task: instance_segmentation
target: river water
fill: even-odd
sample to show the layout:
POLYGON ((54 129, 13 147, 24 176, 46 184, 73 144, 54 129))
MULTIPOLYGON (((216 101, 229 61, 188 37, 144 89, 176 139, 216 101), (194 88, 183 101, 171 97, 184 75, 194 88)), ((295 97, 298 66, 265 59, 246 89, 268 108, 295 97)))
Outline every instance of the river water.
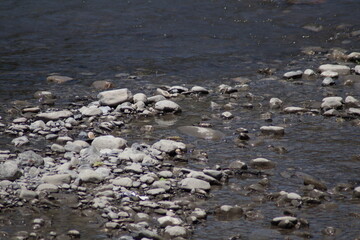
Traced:
MULTIPOLYGON (((274 114, 272 124, 287 127, 285 136, 278 139, 264 138, 258 134, 259 127, 267 124, 259 115, 267 111, 261 107, 273 96, 286 100, 286 105, 303 106, 319 102, 329 91, 340 96, 350 95, 359 98, 360 87, 348 88, 339 85, 328 89, 322 88, 318 81, 299 85, 279 80, 264 79, 264 75, 258 73, 259 69, 268 68, 275 69, 274 76, 281 77, 285 71, 309 68, 315 69, 321 64, 330 62, 321 54, 306 56, 301 51, 307 47, 320 47, 326 50, 336 47, 343 48, 350 52, 360 50, 359 35, 354 34, 360 27, 360 2, 356 0, 299 1, 263 0, 214 1, 208 0, 136 1, 42 1, 3 0, 0 4, 0 87, 1 117, 7 118, 5 111, 13 100, 33 101, 33 93, 38 90, 52 90, 58 97, 58 107, 72 101, 76 95, 93 97, 97 94, 89 87, 94 80, 111 79, 118 88, 126 87, 135 92, 153 93, 158 85, 199 85, 214 89, 222 83, 235 84, 230 78, 242 76, 250 79, 251 92, 256 96, 252 99, 240 99, 237 103, 254 103, 255 109, 237 107, 231 111, 237 118, 227 122, 213 116, 211 122, 215 128, 225 133, 225 140, 219 142, 198 139, 181 134, 176 127, 199 123, 204 115, 211 116, 218 113, 210 110, 210 101, 225 104, 232 100, 225 97, 221 99, 214 95, 195 101, 182 100, 183 110, 182 115, 169 119, 138 120, 134 125, 134 131, 125 136, 130 141, 150 141, 162 137, 180 135, 184 141, 208 152, 209 159, 208 163, 189 163, 196 167, 213 166, 217 164, 224 166, 236 159, 247 161, 256 157, 264 157, 277 161, 277 167, 273 174, 268 192, 274 192, 284 190, 298 192, 300 183, 297 178, 285 178, 279 173, 301 171, 321 178, 331 188, 338 183, 359 182, 359 163, 360 129, 349 122, 338 123, 336 119, 319 116, 299 116, 274 114), (248 128, 254 147, 240 148, 233 142, 235 129, 240 127, 248 128), (46 77, 52 73, 58 73, 76 79, 60 86, 46 82, 46 77), (137 132, 135 127, 143 124, 153 124, 156 130, 148 139, 137 132), (281 155, 268 150, 268 145, 284 146, 289 152, 281 155), (118 77, 121 72, 138 77, 134 79, 118 77)), ((239 234, 250 240, 254 230, 270 229, 270 219, 283 213, 273 202, 260 203, 244 192, 243 188, 255 180, 234 178, 226 186, 212 191, 213 198, 198 205, 205 208, 223 204, 251 205, 256 210, 261 210, 262 218, 254 220, 221 221, 210 215, 206 223, 196 228, 193 239, 227 239, 231 236, 239 234)), ((322 237, 321 229, 331 225, 341 230, 337 239, 353 239, 359 235, 360 219, 349 217, 350 212, 360 213, 360 203, 345 197, 336 201, 337 207, 329 209, 305 209, 300 214, 310 222, 310 232, 318 239, 335 239, 322 237)), ((0 148, 8 148, 8 142, 2 139, 0 148)), ((84 223, 83 230, 92 228, 84 223)), ((103 239, 101 234, 95 239, 103 239)), ((275 233, 274 239, 280 239, 275 233)))

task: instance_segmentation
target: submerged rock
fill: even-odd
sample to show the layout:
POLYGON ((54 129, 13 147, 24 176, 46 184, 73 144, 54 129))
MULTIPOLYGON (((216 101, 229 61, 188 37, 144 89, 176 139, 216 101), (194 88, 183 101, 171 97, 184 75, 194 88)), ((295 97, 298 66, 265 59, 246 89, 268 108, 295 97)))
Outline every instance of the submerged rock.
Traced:
POLYGON ((178 128, 180 132, 184 133, 188 135, 204 139, 211 140, 221 140, 225 135, 221 132, 220 131, 209 128, 200 127, 192 126, 183 126, 178 128))
POLYGON ((52 75, 52 76, 47 77, 47 81, 50 82, 57 83, 59 84, 67 82, 73 80, 73 78, 65 76, 56 75, 52 75))

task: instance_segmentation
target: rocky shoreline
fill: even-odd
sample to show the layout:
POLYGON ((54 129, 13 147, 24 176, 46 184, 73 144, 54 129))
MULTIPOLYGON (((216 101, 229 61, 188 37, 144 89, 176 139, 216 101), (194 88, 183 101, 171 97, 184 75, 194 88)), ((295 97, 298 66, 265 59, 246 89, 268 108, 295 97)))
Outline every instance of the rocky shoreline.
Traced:
MULTIPOLYGON (((204 98, 209 95, 227 96, 230 100, 228 104, 222 105, 211 101, 211 110, 217 112, 216 117, 225 121, 236 119, 231 111, 233 102, 243 97, 252 98, 247 79, 233 79, 237 84, 233 86, 222 84, 215 90, 199 86, 165 86, 157 88, 153 96, 148 96, 143 93, 134 94, 127 88, 108 90, 113 87, 112 82, 100 81, 93 84, 94 88, 104 90, 98 93, 97 100, 84 105, 74 104, 63 109, 51 108, 55 100, 53 93, 46 91, 36 92, 34 96, 41 102, 42 106, 30 106, 20 109, 20 114, 9 122, 1 122, 1 132, 12 138, 13 151, 4 148, 0 152, 0 208, 3 213, 9 209, 28 207, 46 209, 57 208, 66 203, 79 214, 91 210, 101 216, 101 229, 109 239, 129 240, 134 239, 190 239, 196 226, 205 222, 208 215, 214 215, 225 221, 242 218, 253 219, 262 218, 261 213, 256 213, 250 206, 234 205, 213 206, 212 210, 198 207, 196 201, 211 198, 211 188, 224 185, 233 177, 254 178, 258 181, 248 186, 247 191, 261 193, 261 201, 273 201, 279 208, 286 209, 283 216, 275 216, 267 222, 280 231, 286 230, 286 234, 302 238, 309 238, 313 236, 308 226, 312 223, 301 217, 301 206, 317 206, 343 195, 358 202, 360 197, 360 185, 344 183, 329 188, 320 178, 299 172, 293 176, 302 180, 303 185, 299 187, 299 192, 266 192, 278 163, 263 157, 233 161, 227 166, 206 166, 201 169, 192 169, 186 164, 190 161, 205 161, 207 153, 191 149, 177 136, 171 136, 148 143, 129 142, 120 135, 133 116, 148 118, 161 115, 181 115, 184 110, 181 106, 182 99, 204 98)), ((355 125, 360 126, 360 102, 355 96, 327 96, 310 107, 298 106, 288 106, 280 96, 269 97, 265 112, 261 116, 267 123, 256 130, 258 134, 275 140, 286 134, 286 127, 271 124, 272 115, 284 115, 288 114, 333 117, 343 121, 352 121, 355 125)), ((360 53, 353 52, 342 56, 346 64, 324 64, 315 70, 309 69, 286 72, 282 77, 286 81, 313 81, 321 79, 321 87, 330 87, 338 83, 339 76, 344 78, 342 85, 349 86, 359 84, 360 65, 356 65, 360 59, 360 53)), ((31 223, 32 231, 1 232, 3 239, 71 239, 84 237, 82 230, 70 228, 65 232, 52 231, 47 216, 33 219, 31 223)), ((216 130, 205 119, 196 126, 185 126, 178 128, 182 134, 217 142, 225 137, 224 133, 216 130)), ((239 148, 251 146, 249 132, 246 128, 238 128, 234 140, 239 148)), ((48 78, 49 82, 61 84, 73 78, 54 75, 48 78)), ((324 235, 336 237, 337 229, 330 226, 322 230, 324 235)), ((153 132, 153 125, 143 125, 141 131, 153 132)), ((271 146, 280 154, 285 154, 287 149, 271 146)), ((256 103, 245 103, 242 107, 252 109, 256 103)), ((242 239, 239 235, 230 239, 242 239)), ((260 235, 252 239, 263 239, 260 235)))

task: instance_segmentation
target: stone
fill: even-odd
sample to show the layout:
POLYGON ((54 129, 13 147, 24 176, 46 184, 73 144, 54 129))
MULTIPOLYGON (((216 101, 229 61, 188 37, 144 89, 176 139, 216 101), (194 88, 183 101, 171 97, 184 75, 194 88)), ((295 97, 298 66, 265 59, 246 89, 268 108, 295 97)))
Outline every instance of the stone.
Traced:
POLYGON ((63 110, 59 111, 49 112, 44 113, 40 113, 36 115, 37 118, 47 120, 57 120, 63 118, 67 118, 73 116, 73 113, 71 111, 67 110, 63 110))
POLYGON ((228 111, 221 113, 221 117, 224 119, 232 119, 234 117, 232 113, 228 111))
POLYGON ((356 198, 360 198, 360 186, 354 188, 353 196, 356 198))
POLYGON ((99 151, 103 149, 122 149, 126 147, 126 145, 127 141, 124 139, 119 137, 115 137, 111 135, 107 135, 105 136, 101 136, 97 137, 92 141, 91 146, 95 147, 99 151))
POLYGON ((29 139, 25 136, 21 136, 23 137, 19 137, 12 140, 11 143, 15 145, 17 147, 19 147, 29 143, 29 139))
POLYGON ((236 160, 232 162, 229 165, 229 169, 238 170, 245 170, 247 169, 247 165, 243 162, 239 160, 236 160))
POLYGON ((171 188, 171 182, 169 181, 160 180, 158 181, 154 181, 151 186, 151 188, 159 189, 160 188, 165 190, 166 191, 170 190, 171 188))
POLYGON ((86 107, 84 106, 78 110, 80 111, 80 112, 83 116, 88 117, 93 116, 97 116, 102 114, 102 110, 95 106, 86 107))
POLYGON ((301 78, 303 73, 301 70, 296 70, 298 71, 294 71, 286 72, 283 76, 284 78, 289 79, 301 78))
POLYGON ((354 70, 356 74, 360 74, 360 65, 356 65, 358 66, 355 66, 354 70))
POLYGON ((152 147, 153 148, 162 152, 164 152, 168 154, 174 154, 177 149, 178 149, 181 151, 186 151, 186 145, 183 143, 171 140, 163 139, 153 144, 152 147))
POLYGON ((38 197, 38 193, 34 191, 29 190, 25 188, 22 188, 19 194, 19 197, 22 199, 28 199, 28 200, 37 198, 38 197))
POLYGON ((98 183, 104 180, 104 177, 99 173, 98 173, 91 169, 87 169, 80 171, 79 176, 79 177, 82 182, 98 183))
POLYGON ((273 109, 278 109, 282 106, 283 102, 283 101, 278 98, 271 98, 269 102, 270 108, 273 109))
POLYGON ((175 217, 167 216, 163 216, 165 217, 161 217, 157 219, 157 220, 160 225, 160 227, 172 226, 176 225, 180 225, 184 222, 180 219, 175 217))
POLYGON ((89 147, 90 145, 86 142, 82 140, 77 140, 73 142, 69 141, 68 141, 64 147, 65 150, 71 152, 80 153, 81 150, 89 147))
POLYGON ((289 216, 284 216, 280 217, 277 217, 272 219, 271 224, 283 228, 293 228, 298 221, 299 220, 295 217, 289 216))
POLYGON ((275 167, 277 165, 274 162, 265 158, 255 158, 257 159, 253 159, 250 161, 250 165, 252 168, 261 169, 270 169, 275 167))
POLYGON ((54 175, 49 175, 43 176, 41 180, 45 183, 48 183, 53 184, 57 186, 61 186, 63 184, 70 184, 71 180, 71 175, 69 174, 58 174, 54 175))
POLYGON ((149 99, 147 99, 149 103, 155 103, 163 100, 167 100, 166 99, 163 95, 157 95, 153 96, 147 98, 149 99))
POLYGON ((299 194, 295 193, 287 193, 286 195, 289 200, 301 200, 301 196, 299 194))
POLYGON ((145 194, 154 196, 156 195, 163 194, 167 191, 163 188, 153 188, 155 189, 151 189, 145 192, 147 193, 145 194))
POLYGON ((279 136, 284 135, 285 131, 283 127, 277 126, 262 126, 260 129, 261 133, 267 135, 277 135, 279 136))
POLYGON ((345 98, 345 102, 346 106, 351 107, 360 107, 360 101, 352 96, 348 96, 345 98))
POLYGON ((106 91, 100 92, 97 96, 101 105, 112 106, 116 106, 125 102, 132 100, 132 93, 126 88, 122 88, 124 89, 119 89, 106 91))
POLYGON ((186 178, 180 181, 180 188, 188 190, 194 190, 199 189, 207 191, 210 190, 211 187, 209 183, 205 181, 199 179, 193 178, 186 178))
POLYGON ((343 105, 343 98, 341 97, 325 97, 327 98, 323 98, 322 101, 321 108, 325 110, 332 109, 332 108, 335 109, 341 108, 343 105))
POLYGON ((44 160, 42 156, 38 154, 31 150, 29 150, 22 153, 20 153, 16 159, 16 161, 19 165, 32 166, 36 166, 36 167, 44 165, 44 160))
POLYGON ((189 90, 188 88, 181 86, 173 86, 169 88, 168 91, 171 94, 175 94, 179 93, 188 92, 189 90))
POLYGON ((173 177, 173 173, 170 171, 165 170, 163 171, 158 172, 158 176, 161 178, 171 178, 173 177))
POLYGON ((225 137, 225 136, 226 135, 221 132, 220 131, 209 128, 193 126, 182 126, 178 128, 179 131, 185 134, 195 137, 208 140, 220 140, 225 137))
POLYGON ((133 180, 131 178, 127 177, 123 177, 121 178, 117 178, 111 181, 112 184, 116 186, 127 187, 132 187, 133 185, 133 180))
POLYGON ((305 108, 299 107, 290 106, 292 107, 286 107, 284 110, 285 113, 291 113, 289 114, 297 113, 305 112, 309 111, 305 108))
POLYGON ((351 61, 355 61, 353 62, 360 60, 360 52, 351 52, 351 53, 347 55, 347 60, 351 61))
POLYGON ((296 172, 295 175, 300 178, 303 179, 304 185, 310 185, 314 186, 314 188, 322 191, 326 191, 327 189, 327 188, 326 184, 319 179, 308 174, 301 172, 296 172))
POLYGON ((176 103, 172 101, 168 100, 163 100, 156 102, 154 108, 159 111, 164 112, 169 112, 176 113, 181 112, 181 107, 176 103))
POLYGON ((37 192, 42 192, 42 191, 50 193, 53 193, 58 192, 59 188, 56 185, 47 183, 42 183, 44 184, 40 184, 36 189, 37 192))
POLYGON ((216 179, 202 172, 196 171, 191 171, 187 176, 187 178, 194 178, 206 181, 210 183, 210 184, 221 185, 219 181, 216 179))
POLYGON ((32 131, 36 129, 40 129, 43 130, 48 128, 45 123, 45 122, 41 120, 38 120, 30 124, 29 129, 32 131))
POLYGON ((220 180, 222 178, 223 174, 223 172, 218 170, 208 169, 204 169, 203 171, 205 174, 210 176, 218 180, 220 180))
POLYGON ((319 71, 322 72, 326 71, 330 71, 338 73, 340 75, 346 75, 350 74, 350 68, 348 66, 342 65, 325 64, 319 67, 319 71))
POLYGON ((187 231, 185 227, 177 226, 167 226, 165 229, 165 235, 169 236, 170 239, 173 239, 177 237, 186 237, 187 235, 187 231))
POLYGON ((34 93, 34 98, 37 99, 53 99, 56 97, 51 93, 53 92, 47 91, 38 91, 34 93))
POLYGON ((91 86, 92 87, 98 90, 106 90, 114 87, 114 85, 111 81, 103 80, 97 80, 99 81, 94 81, 91 86))
POLYGON ((190 92, 198 94, 208 94, 209 92, 206 88, 199 86, 193 86, 190 90, 190 92))
POLYGON ((349 108, 348 111, 349 114, 357 115, 360 116, 360 108, 349 108))
POLYGON ((52 82, 55 83, 60 84, 73 80, 73 78, 65 76, 55 75, 51 75, 53 76, 48 76, 47 79, 48 82, 52 82))
POLYGON ((64 147, 62 145, 56 144, 55 143, 51 145, 51 149, 53 152, 64 153, 66 151, 64 147))
POLYGON ((126 166, 124 169, 125 171, 130 172, 138 173, 142 173, 143 171, 142 167, 140 163, 133 163, 129 166, 126 166))
POLYGON ((12 181, 17 179, 21 177, 22 175, 22 173, 18 167, 18 165, 15 161, 9 160, 3 163, 0 163, 0 180, 8 180, 12 181))
POLYGON ((336 83, 332 77, 328 77, 324 78, 322 82, 322 86, 331 86, 336 84, 336 83))
POLYGON ((143 93, 138 93, 134 95, 133 98, 134 103, 141 102, 145 103, 149 100, 147 100, 147 96, 143 93))
POLYGON ((101 161, 100 153, 98 149, 92 146, 89 147, 84 149, 83 148, 80 152, 80 155, 83 162, 91 164, 93 164, 97 162, 101 161))
POLYGON ((314 70, 310 69, 306 69, 303 74, 305 76, 309 77, 310 76, 314 76, 316 74, 314 70))
POLYGON ((340 75, 336 72, 332 71, 323 71, 321 74, 322 77, 325 77, 325 79, 328 78, 336 78, 340 75))

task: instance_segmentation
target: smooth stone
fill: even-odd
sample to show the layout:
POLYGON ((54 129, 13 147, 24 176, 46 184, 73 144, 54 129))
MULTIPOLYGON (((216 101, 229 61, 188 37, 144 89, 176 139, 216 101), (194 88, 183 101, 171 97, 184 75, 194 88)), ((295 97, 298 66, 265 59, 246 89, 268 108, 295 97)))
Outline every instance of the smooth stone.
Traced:
POLYGON ((18 167, 18 165, 15 161, 9 160, 3 163, 0 163, 0 180, 8 180, 12 181, 17 179, 21 177, 22 175, 22 173, 18 167))
POLYGON ((209 128, 200 127, 192 126, 183 126, 178 128, 180 132, 195 137, 210 140, 220 140, 226 135, 221 132, 220 131, 209 128))
POLYGON ((225 119, 230 119, 234 117, 232 113, 228 111, 221 113, 221 117, 225 119))
POLYGON ((158 172, 158 176, 164 178, 172 178, 173 177, 173 173, 170 171, 164 170, 166 171, 162 171, 158 172))
POLYGON ((301 172, 296 172, 296 174, 295 175, 304 180, 304 185, 313 185, 315 189, 322 190, 320 191, 325 191, 327 190, 327 186, 320 180, 308 174, 301 172))
POLYGON ((101 105, 112 106, 116 106, 125 102, 132 100, 132 93, 126 88, 122 88, 124 89, 119 89, 106 91, 100 92, 97 96, 101 105))
POLYGON ((91 169, 86 169, 84 170, 83 170, 79 173, 79 177, 82 182, 85 182, 98 183, 104 180, 104 177, 99 173, 91 169))
POLYGON ((81 150, 80 153, 81 160, 85 162, 86 163, 93 164, 101 161, 100 153, 98 149, 95 147, 91 146, 87 148, 81 150))
POLYGON ((177 149, 184 151, 186 150, 186 146, 184 143, 171 140, 163 139, 153 144, 152 147, 153 148, 162 152, 164 152, 168 154, 172 154, 176 152, 177 149))
POLYGON ((80 153, 81 150, 89 147, 90 145, 86 142, 82 140, 75 140, 74 142, 68 141, 64 147, 65 150, 71 152, 80 153))
POLYGON ((336 78, 340 75, 336 72, 332 71, 323 71, 321 74, 322 77, 331 78, 336 78))
POLYGON ((65 76, 55 75, 51 75, 53 76, 48 76, 47 79, 48 82, 51 82, 60 84, 73 80, 73 78, 65 76))
POLYGON ((126 147, 126 145, 127 141, 124 139, 119 137, 115 137, 111 135, 107 135, 105 136, 101 136, 97 137, 92 141, 91 146, 95 147, 99 151, 103 149, 122 149, 126 147))
POLYGON ((160 225, 160 227, 173 226, 180 225, 184 222, 180 219, 175 217, 167 216, 163 216, 165 217, 161 217, 157 219, 157 220, 160 225))
POLYGON ((323 98, 322 101, 321 108, 325 110, 332 109, 332 108, 336 109, 342 107, 343 105, 343 98, 341 97, 325 97, 327 98, 323 98))
POLYGON ((185 177, 190 178, 194 178, 206 181, 210 183, 211 184, 215 184, 220 185, 220 182, 216 179, 202 172, 196 171, 192 171, 185 177))
POLYGON ((22 188, 19 194, 19 197, 22 199, 34 199, 38 197, 38 193, 34 191, 29 190, 25 188, 22 188))
POLYGON ((153 188, 155 189, 151 189, 145 192, 147 193, 145 194, 154 196, 156 195, 163 194, 167 191, 165 189, 161 188, 153 188))
POLYGON ((166 112, 172 112, 174 113, 181 112, 181 110, 180 106, 176 103, 172 101, 168 100, 162 100, 157 102, 156 101, 154 108, 159 111, 166 112))
POLYGON ((157 95, 153 96, 147 98, 149 99, 147 99, 149 103, 155 103, 163 100, 167 100, 166 99, 163 95, 157 95))
POLYGON ((45 122, 41 120, 38 120, 30 124, 29 129, 32 131, 36 129, 40 129, 43 130, 48 128, 45 123, 45 122))
POLYGON ((171 183, 170 181, 158 180, 159 181, 154 181, 151 186, 151 188, 158 189, 160 188, 165 190, 166 191, 170 190, 171 188, 171 183))
POLYGON ((48 183, 53 184, 57 186, 61 186, 63 184, 70 184, 71 180, 71 175, 69 174, 58 174, 54 175, 49 175, 43 176, 41 180, 45 183, 48 183))
POLYGON ((355 188, 354 189, 353 196, 357 198, 360 198, 360 186, 359 186, 355 188))
POLYGON ((205 181, 199 179, 193 178, 186 178, 180 181, 180 188, 184 189, 189 190, 199 189, 207 191, 210 190, 211 187, 209 183, 205 181))
POLYGON ((281 136, 279 135, 284 135, 285 132, 283 127, 277 126, 262 126, 260 129, 262 134, 270 134, 277 135, 281 136))
POLYGON ((136 93, 135 95, 134 93, 133 99, 134 103, 141 102, 146 103, 148 101, 147 96, 143 93, 136 93))
POLYGON ((325 64, 319 67, 319 71, 321 72, 328 71, 332 71, 338 73, 340 75, 346 75, 350 74, 350 68, 348 66, 342 65, 325 64))
POLYGON ((286 195, 288 199, 293 200, 301 200, 301 196, 299 194, 295 193, 287 193, 287 195, 286 195))
POLYGON ((271 98, 269 102, 270 108, 273 109, 278 109, 282 106, 283 102, 283 101, 278 98, 271 98))
POLYGON ((246 163, 243 162, 239 160, 236 160, 232 162, 229 165, 229 169, 238 170, 246 170, 247 168, 247 167, 246 163))
POLYGON ((97 116, 102 114, 102 110, 95 106, 85 107, 84 105, 83 107, 79 109, 80 113, 84 116, 88 117, 93 116, 97 116))
POLYGON ((55 97, 52 92, 48 91, 38 91, 34 93, 34 98, 37 99, 54 99, 55 97))
POLYGON ((68 235, 74 238, 80 238, 80 236, 81 236, 79 231, 74 229, 75 230, 70 230, 67 232, 67 236, 68 235))
POLYGON ((289 216, 283 216, 281 217, 277 217, 273 218, 271 222, 274 224, 276 224, 281 223, 279 222, 286 220, 284 221, 288 221, 296 223, 299 220, 295 217, 289 216))
POLYGON ((19 137, 12 140, 11 143, 15 145, 17 147, 19 147, 29 143, 29 139, 25 136, 21 136, 23 137, 19 137))
POLYGON ((189 90, 188 88, 181 86, 173 86, 169 88, 168 91, 168 92, 172 94, 176 93, 174 94, 179 93, 188 92, 189 90))
POLYGON ((360 65, 356 65, 358 66, 355 66, 354 70, 356 74, 360 74, 360 65))
POLYGON ((120 227, 119 223, 113 222, 108 222, 105 224, 105 228, 112 229, 118 229, 120 227))
POLYGON ((351 53, 347 55, 347 60, 352 61, 356 61, 360 60, 360 52, 351 52, 351 53))
POLYGON ((336 82, 332 79, 334 78, 329 77, 325 77, 327 78, 324 78, 322 82, 322 86, 331 86, 336 84, 336 82))
POLYGON ((127 166, 123 169, 128 172, 141 173, 143 172, 142 165, 139 163, 133 163, 129 166, 127 166))
POLYGON ((208 169, 204 169, 203 171, 205 174, 210 176, 218 180, 220 180, 222 178, 223 174, 223 172, 218 170, 208 169))
POLYGON ((99 81, 94 81, 91 86, 92 87, 98 90, 106 90, 114 87, 114 84, 112 82, 105 80, 97 80, 99 81))
POLYGON ((66 151, 64 147, 62 145, 56 144, 55 143, 50 146, 52 147, 50 147, 53 152, 64 153, 66 151))
POLYGON ((206 88, 199 86, 193 86, 190 90, 190 92, 195 93, 208 94, 209 92, 206 88))
POLYGON ((40 184, 36 189, 37 192, 45 191, 46 192, 53 193, 58 192, 59 188, 56 185, 47 183, 42 183, 44 184, 40 184))
POLYGON ((16 161, 19 165, 32 166, 40 166, 44 165, 44 160, 42 156, 38 154, 31 150, 29 150, 22 153, 20 153, 16 159, 16 161))
POLYGON ((117 178, 111 181, 112 184, 116 186, 128 187, 132 187, 133 183, 133 180, 131 178, 127 177, 123 177, 121 178, 117 178))
POLYGON ((257 169, 270 169, 275 167, 277 165, 274 162, 265 158, 255 158, 257 159, 252 159, 250 162, 250 166, 257 169))
POLYGON ((297 78, 301 78, 303 73, 303 71, 299 70, 295 71, 286 72, 283 76, 285 78, 290 79, 297 78))
POLYGON ((165 235, 167 235, 172 239, 178 237, 186 237, 187 235, 187 231, 185 227, 177 226, 167 226, 165 229, 165 235))
POLYGON ((345 99, 345 104, 349 107, 360 107, 360 101, 352 96, 347 96, 345 99))
POLYGON ((299 107, 286 107, 284 110, 285 113, 297 113, 306 112, 309 111, 305 108, 299 107))
POLYGON ((310 69, 306 69, 303 74, 305 75, 303 76, 314 76, 316 74, 314 70, 310 69))
POLYGON ((71 111, 67 110, 62 110, 60 111, 48 112, 44 113, 40 113, 36 115, 36 117, 41 119, 48 120, 57 120, 61 118, 67 118, 73 116, 73 113, 71 111))
POLYGON ((358 115, 360 116, 360 108, 349 108, 348 111, 349 114, 358 115))

